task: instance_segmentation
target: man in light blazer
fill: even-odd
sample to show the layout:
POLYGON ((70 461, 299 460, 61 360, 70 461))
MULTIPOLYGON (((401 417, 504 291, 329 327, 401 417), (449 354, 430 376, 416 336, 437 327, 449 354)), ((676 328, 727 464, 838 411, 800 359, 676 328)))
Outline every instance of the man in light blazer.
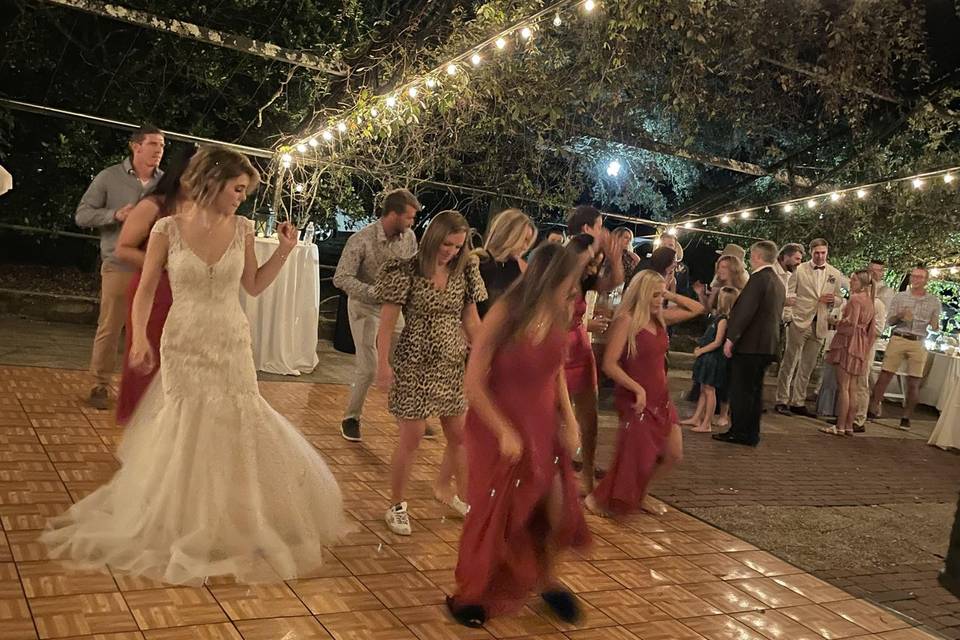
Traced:
POLYGON ((821 353, 829 330, 828 323, 832 309, 841 299, 842 272, 827 263, 829 248, 828 242, 822 238, 816 238, 809 244, 811 260, 799 265, 788 281, 787 302, 792 311, 792 319, 787 328, 786 345, 779 372, 775 411, 784 415, 810 415, 805 406, 808 385, 821 353))

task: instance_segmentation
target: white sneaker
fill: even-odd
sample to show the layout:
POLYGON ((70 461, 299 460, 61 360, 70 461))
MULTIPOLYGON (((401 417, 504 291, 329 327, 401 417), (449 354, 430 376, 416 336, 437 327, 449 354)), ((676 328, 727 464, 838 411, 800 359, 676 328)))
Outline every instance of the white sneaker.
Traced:
POLYGON ((462 517, 466 517, 470 510, 470 506, 466 503, 460 499, 459 495, 454 495, 450 502, 449 501, 448 506, 458 513, 462 517))
POLYGON ((407 503, 404 501, 388 509, 385 515, 385 521, 389 529, 395 534, 405 536, 410 536, 412 532, 407 511, 407 503))

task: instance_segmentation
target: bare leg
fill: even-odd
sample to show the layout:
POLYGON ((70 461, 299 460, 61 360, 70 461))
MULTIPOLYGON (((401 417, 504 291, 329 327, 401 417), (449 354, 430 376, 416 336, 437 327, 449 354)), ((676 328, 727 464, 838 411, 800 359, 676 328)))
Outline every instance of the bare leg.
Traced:
POLYGON ((720 403, 720 411, 719 416, 715 425, 721 428, 728 428, 730 424, 729 411, 729 402, 725 401, 720 403))
POLYGON ((836 429, 841 432, 848 430, 852 430, 852 423, 848 423, 851 404, 850 383, 853 378, 838 365, 834 365, 837 382, 837 393, 836 410, 837 420, 836 429))
POLYGON ((872 413, 879 414, 883 399, 887 389, 895 374, 885 370, 881 370, 876 384, 874 388, 869 408, 872 413))
POLYGON ((435 494, 440 501, 447 503, 456 495, 463 497, 467 488, 466 479, 467 469, 465 448, 463 444, 463 434, 465 419, 464 415, 441 417, 440 419, 446 441, 446 445, 436 481, 435 488, 435 494))
POLYGON ((391 496, 392 504, 397 504, 403 501, 413 464, 416 458, 416 453, 426 428, 426 420, 398 420, 398 424, 400 433, 399 440, 394 452, 391 464, 391 496))
POLYGON ((582 476, 584 488, 588 494, 593 491, 598 423, 597 391, 596 387, 591 388, 575 395, 572 399, 574 403, 575 412, 581 432, 582 462, 582 476))
MULTIPOLYGON (((683 438, 681 429, 678 425, 674 425, 668 437, 661 461, 654 472, 653 476, 648 484, 648 493, 650 488, 655 483, 657 479, 668 473, 671 469, 682 461, 683 455, 683 438)), ((661 508, 653 506, 645 496, 643 503, 643 510, 656 515, 662 515, 665 511, 661 508)))
POLYGON ((716 391, 715 387, 708 385, 701 385, 701 400, 704 404, 702 417, 698 425, 691 431, 703 433, 708 433, 712 431, 712 421, 716 405, 716 391))
POLYGON ((550 530, 544 542, 541 558, 541 567, 542 583, 537 587, 540 592, 556 588, 560 585, 555 574, 556 559, 558 552, 558 546, 556 542, 556 533, 560 527, 563 513, 563 496, 562 487, 559 475, 555 475, 550 492, 546 497, 545 507, 550 530))
MULTIPOLYGON (((704 415, 706 400, 703 393, 703 385, 701 385, 701 392, 698 399, 696 410, 692 416, 680 422, 681 425, 693 426, 696 427, 700 426, 704 419, 704 415)), ((712 417, 712 413, 706 414, 712 417)))

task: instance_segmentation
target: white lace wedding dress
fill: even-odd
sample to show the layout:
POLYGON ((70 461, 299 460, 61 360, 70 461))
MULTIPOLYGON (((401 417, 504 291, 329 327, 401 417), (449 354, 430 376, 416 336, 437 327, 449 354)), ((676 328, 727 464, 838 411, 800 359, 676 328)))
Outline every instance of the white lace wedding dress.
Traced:
POLYGON ((104 567, 173 584, 199 584, 208 576, 234 575, 240 582, 263 582, 307 576, 320 565, 324 545, 334 542, 349 530, 338 485, 323 459, 289 422, 259 395, 248 323, 239 303, 240 279, 244 263, 244 236, 254 232, 249 220, 237 216, 235 239, 214 266, 207 266, 181 238, 174 218, 159 219, 152 231, 169 237, 168 270, 174 300, 162 335, 160 370, 130 421, 117 454, 123 466, 109 482, 52 521, 42 537, 52 557, 85 567, 104 567))

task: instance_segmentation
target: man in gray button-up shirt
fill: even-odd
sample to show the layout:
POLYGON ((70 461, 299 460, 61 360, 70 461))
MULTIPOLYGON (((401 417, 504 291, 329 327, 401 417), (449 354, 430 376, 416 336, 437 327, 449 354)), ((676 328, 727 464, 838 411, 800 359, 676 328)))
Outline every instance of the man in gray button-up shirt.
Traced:
POLYGON ((91 357, 90 370, 95 382, 89 399, 91 406, 102 410, 107 408, 108 385, 114 369, 121 335, 128 309, 127 292, 135 268, 117 259, 115 250, 121 226, 128 213, 141 198, 152 190, 162 175, 159 166, 164 150, 164 136, 160 130, 149 126, 144 126, 132 133, 129 143, 132 154, 119 164, 108 167, 97 175, 82 197, 75 214, 76 225, 96 229, 100 235, 101 267, 101 288, 98 324, 91 357))
POLYGON ((341 428, 341 435, 349 441, 360 442, 360 417, 367 392, 375 377, 377 364, 376 337, 379 329, 380 303, 376 298, 374 291, 379 270, 387 260, 397 258, 412 258, 417 252, 417 242, 412 226, 421 205, 412 193, 405 189, 397 189, 386 194, 381 211, 380 219, 351 236, 344 247, 333 280, 334 285, 348 295, 348 316, 356 351, 354 380, 341 428))

